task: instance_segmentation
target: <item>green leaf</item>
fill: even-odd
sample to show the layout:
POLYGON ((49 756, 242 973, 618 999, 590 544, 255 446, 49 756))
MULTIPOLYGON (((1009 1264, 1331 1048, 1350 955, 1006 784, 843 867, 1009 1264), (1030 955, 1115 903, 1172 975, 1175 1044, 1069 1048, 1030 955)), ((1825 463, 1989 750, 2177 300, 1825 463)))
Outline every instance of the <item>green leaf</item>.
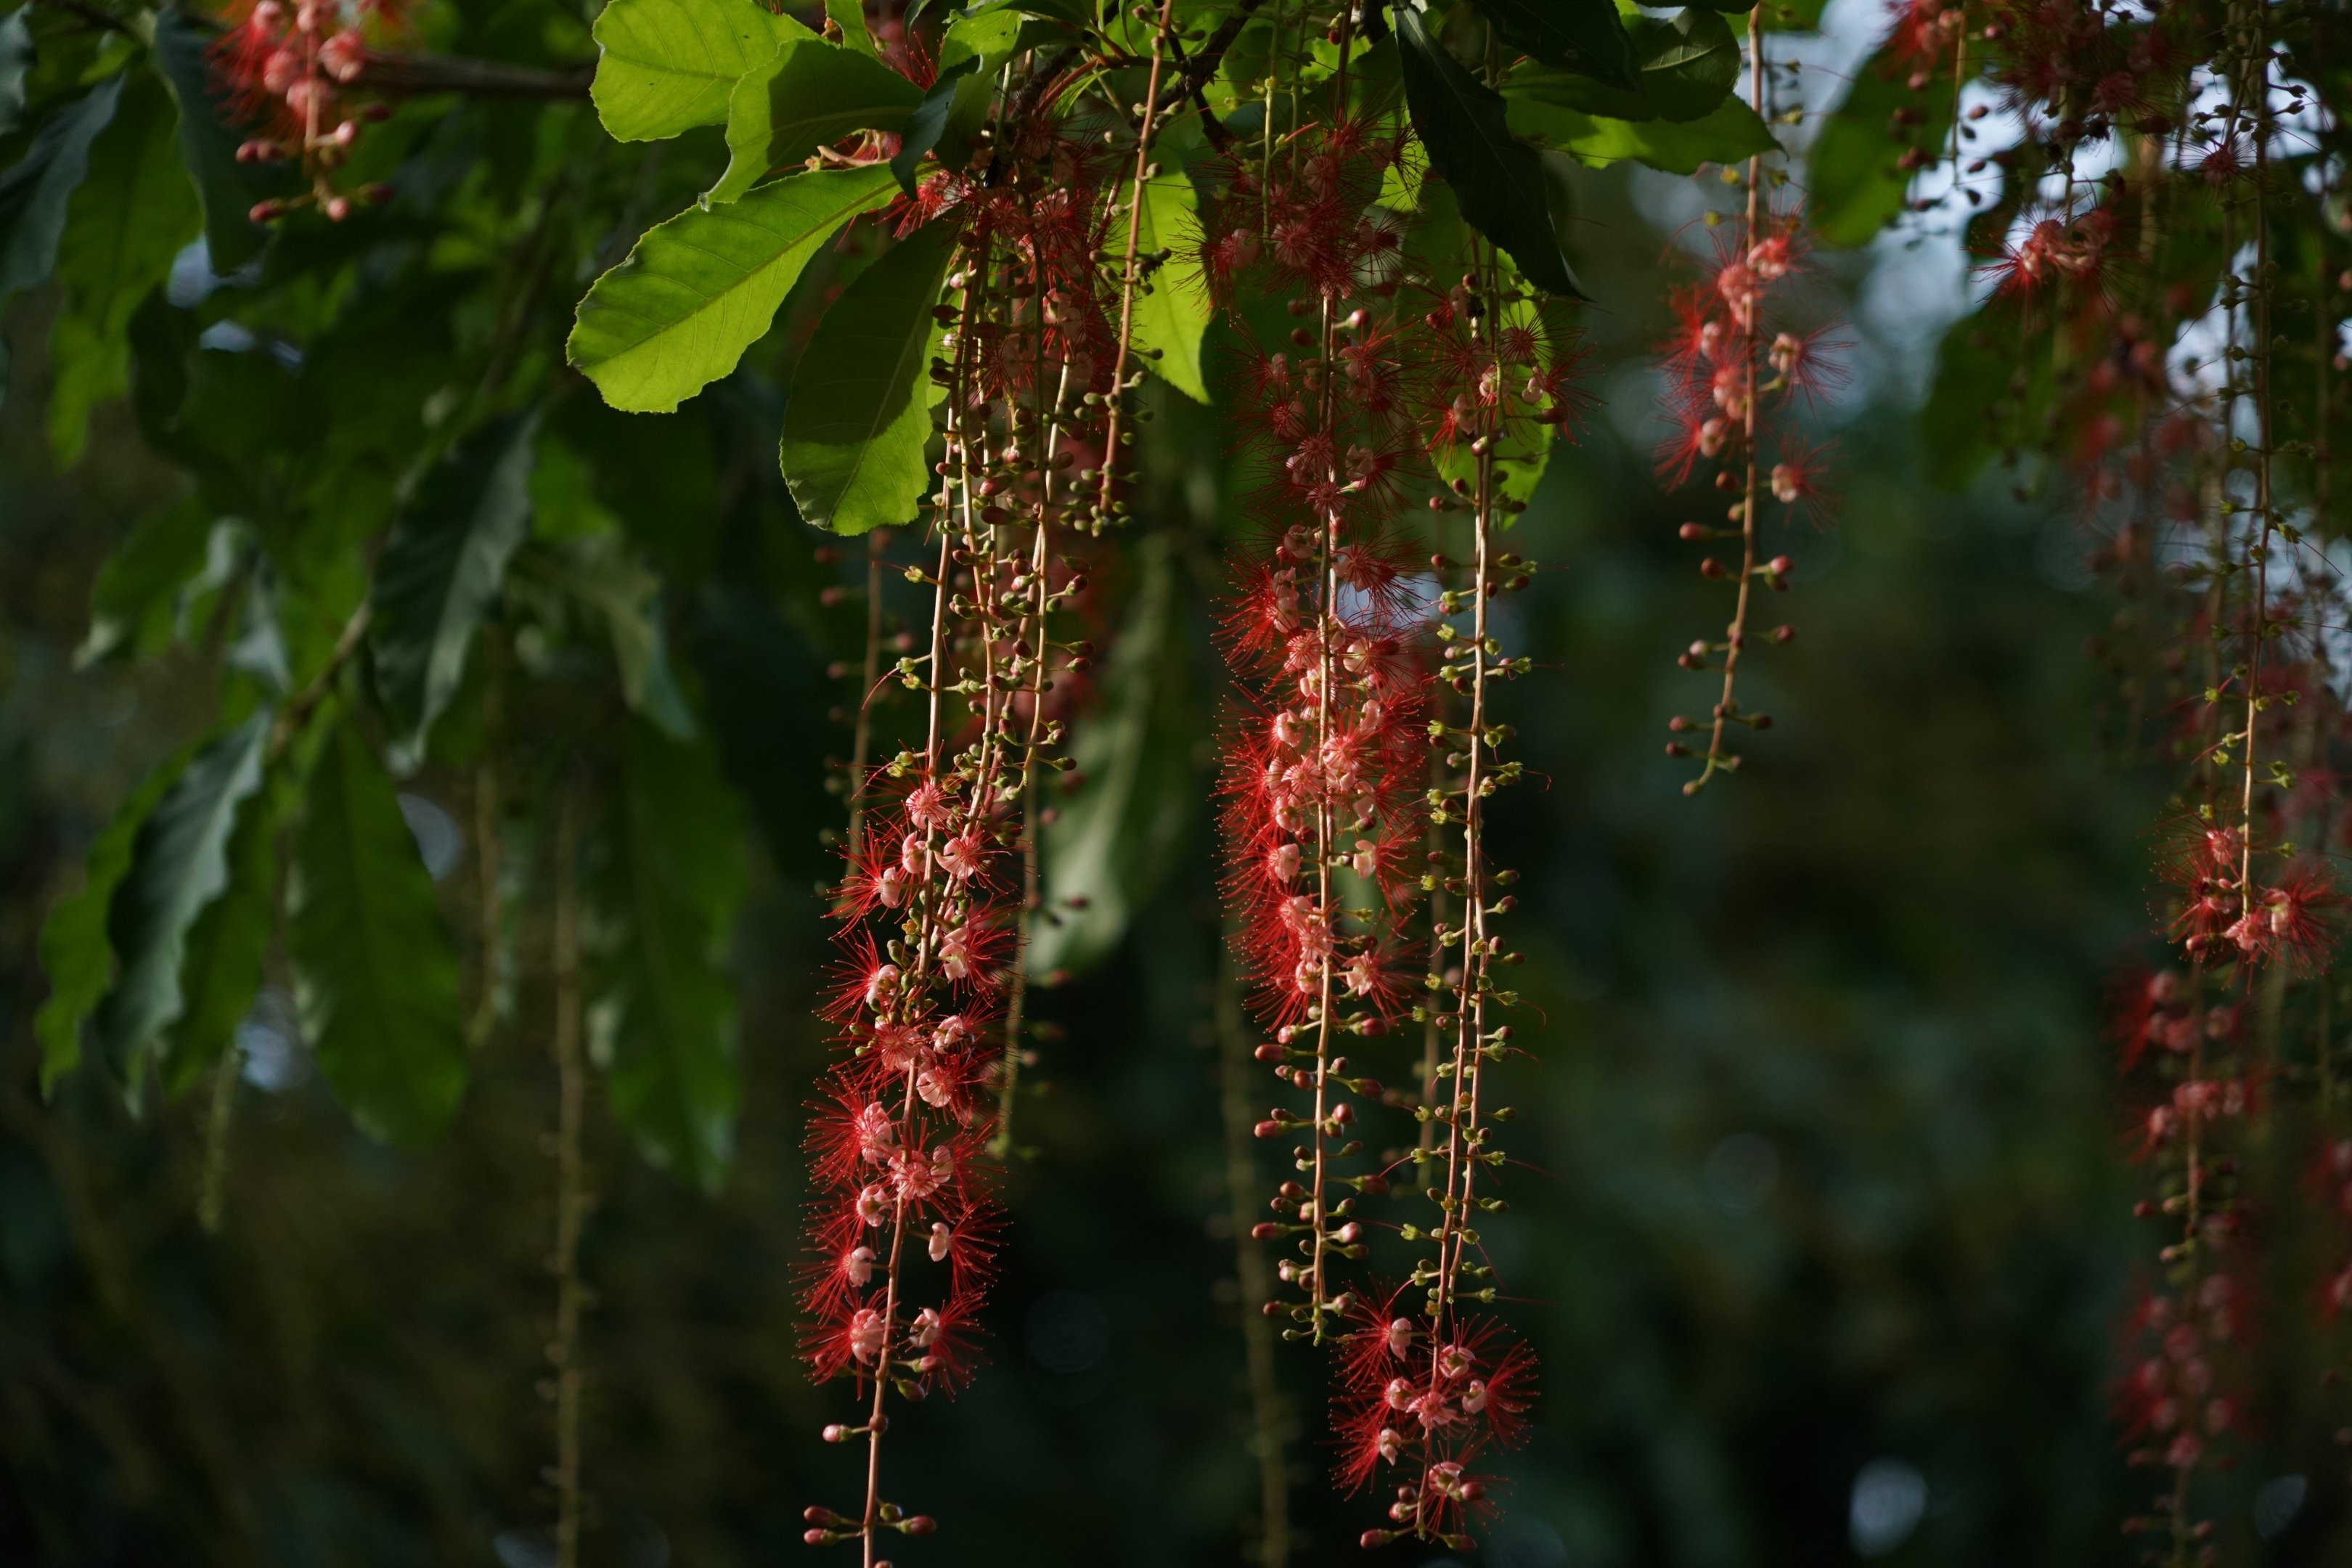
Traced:
POLYGON ((878 58, 878 50, 866 18, 863 0, 824 0, 826 16, 841 31, 841 45, 869 58, 878 58))
POLYGON ((973 139, 983 123, 992 91, 992 79, 980 70, 980 57, 969 56, 944 68, 905 122, 900 149, 889 164, 903 191, 911 197, 917 195, 916 173, 924 155, 937 151, 943 169, 959 170, 968 162, 973 139))
POLYGON ((58 900, 46 917, 38 936, 39 958, 51 989, 34 1020, 43 1056, 41 1079, 44 1095, 80 1064, 82 1026, 98 1008, 113 977, 115 952, 107 934, 110 901, 131 865, 135 837, 167 791, 177 783, 194 752, 193 746, 170 759, 140 784, 89 847, 81 888, 58 900))
POLYGON ((1638 122, 1658 118, 1678 122, 1696 121, 1714 114, 1733 94, 1742 58, 1738 40, 1720 16, 1703 9, 1686 8, 1669 19, 1633 14, 1625 17, 1635 58, 1639 87, 1631 92, 1583 76, 1538 66, 1516 68, 1501 90, 1516 104, 1528 100, 1597 116, 1638 122))
POLYGON ((708 745, 678 745, 642 721, 632 721, 624 731, 618 797, 590 890, 595 901, 591 1036, 593 1057, 604 1070, 614 1112, 651 1163, 709 1192, 719 1186, 732 1157, 734 1117, 739 1104, 733 988, 724 965, 743 885, 740 812, 708 745))
POLYGON ((1598 166, 1630 159, 1669 173, 1689 174, 1705 163, 1728 163, 1778 150, 1778 144, 1761 117, 1743 100, 1727 97, 1714 112, 1698 121, 1679 123, 1659 119, 1633 121, 1600 117, 1530 99, 1510 99, 1510 123, 1521 133, 1568 152, 1587 164, 1598 166))
POLYGON ((283 767, 267 771, 262 787, 240 805, 226 853, 229 881, 222 895, 206 907, 189 931, 180 974, 184 1010, 170 1032, 163 1069, 168 1092, 182 1094, 218 1060, 261 989, 264 962, 274 928, 278 865, 278 835, 293 803, 283 767))
POLYGON ((1195 743, 1202 732, 1195 704, 1179 568, 1170 534, 1158 531, 1139 542, 1139 582, 1104 671, 1102 700, 1076 730, 1072 751, 1087 782, 1074 798, 1062 804, 1043 835, 1047 902, 1033 921, 1024 965, 1034 975, 1082 971, 1111 953, 1136 911, 1149 902, 1183 839, 1195 805, 1206 793, 1194 761, 1195 743))
POLYGON ((1195 191, 1189 177, 1177 172, 1146 181, 1138 233, 1138 254, 1169 251, 1168 258, 1149 273, 1148 290, 1135 300, 1132 335, 1135 345, 1158 354, 1149 361, 1153 370, 1187 396, 1204 404, 1211 401, 1202 373, 1202 343, 1213 310, 1200 259, 1201 236, 1195 191))
POLYGON ((428 1143, 446 1126, 462 1095, 467 1069, 460 1006, 458 957, 412 832, 399 809, 391 779, 371 752, 354 720, 337 721, 311 776, 297 846, 289 921, 289 942, 303 1027, 323 1078, 360 1127, 377 1139, 414 1148, 428 1143))
POLYGON ((1808 172, 1809 216, 1815 232, 1829 245, 1850 247, 1865 244, 1901 212, 1913 176, 1898 163, 1907 145, 1934 150, 1941 148, 1951 126, 1952 94, 1914 94, 1901 79, 1881 74, 1892 61, 1882 58, 1859 70, 1845 102, 1828 118, 1811 149, 1808 172), (1892 119, 1897 110, 1924 108, 1925 121, 1914 130, 1895 126, 1892 119))
MULTIPOLYGON (((1696 4, 1711 11, 1731 15, 1744 15, 1754 8, 1759 0, 1695 0, 1696 4)), ((1817 17, 1823 0, 1807 0, 1813 7, 1813 15, 1817 17)))
POLYGON ((1413 125, 1427 148, 1433 167, 1454 190, 1464 218, 1510 254, 1531 284, 1575 299, 1585 299, 1560 245, 1555 206, 1562 195, 1546 176, 1538 151, 1510 133, 1502 98, 1469 74, 1427 31, 1420 14, 1402 5, 1395 10, 1407 100, 1413 125))
POLYGON ((125 79, 118 74, 52 113, 37 130, 22 159, 0 175, 0 300, 46 282, 55 268, 71 195, 87 175, 92 142, 113 117, 125 79))
POLYGON ((727 119, 730 94, 742 76, 772 58, 781 44, 816 36, 793 17, 770 12, 751 0, 613 0, 597 15, 592 32, 601 50, 591 95, 607 132, 621 142, 663 140, 700 125, 721 123, 727 119))
POLYGON ((967 10, 966 16, 976 17, 1009 11, 1061 24, 1080 36, 1091 35, 1096 29, 1095 5, 1088 0, 982 0, 967 10))
POLYGON ((965 60, 977 60, 983 74, 990 77, 1017 47, 1024 24, 1020 13, 1009 9, 960 16, 950 23, 940 40, 938 68, 941 75, 965 60))
POLYGON ((47 410, 48 434, 60 468, 70 468, 81 455, 92 407, 128 390, 130 319, 147 295, 165 281, 177 253, 202 230, 202 207, 174 144, 178 110, 160 78, 142 72, 129 74, 113 119, 92 144, 87 178, 69 200, 57 273, 66 289, 66 301, 51 331, 51 356, 55 376, 47 410))
POLYGON ((89 629, 74 660, 82 668, 120 650, 148 658, 169 644, 175 631, 177 589, 205 569, 213 526, 212 510, 193 493, 166 510, 142 519, 101 566, 92 591, 89 629))
POLYGON ((691 209, 646 232, 623 263, 596 281, 582 303, 567 347, 569 360, 594 383, 613 407, 632 412, 670 412, 709 383, 731 373, 751 343, 768 332, 777 309, 812 256, 846 222, 889 201, 898 189, 886 165, 794 174, 754 190, 740 201, 713 210, 691 209))
POLYGON ((170 5, 155 10, 153 65, 173 94, 179 109, 178 134, 182 158, 199 192, 209 264, 217 273, 232 273, 261 256, 274 231, 250 219, 252 205, 283 187, 285 174, 279 166, 237 162, 236 152, 243 139, 219 93, 205 48, 210 36, 170 5))
POLYGON ((274 714, 266 707, 212 740, 193 759, 138 829, 127 874, 114 890, 108 909, 107 938, 121 966, 113 987, 97 1011, 96 1028, 109 1061, 135 1087, 145 1055, 184 1011, 181 974, 190 931, 204 910, 229 886, 227 847, 241 805, 258 789, 274 714))
POLYGON ((395 767, 405 771, 420 758, 429 729, 458 689, 478 628, 498 598, 510 555, 530 531, 530 484, 540 419, 535 409, 499 419, 471 434, 425 478, 395 522, 378 563, 373 584, 370 634, 376 683, 394 732, 391 747, 395 767))
POLYGON ((1605 81, 1628 90, 1637 89, 1633 45, 1613 0, 1475 0, 1476 6, 1510 47, 1544 64, 1605 81))
POLYGON ((924 98, 923 90, 873 58, 814 38, 785 42, 770 60, 744 76, 732 90, 727 118, 727 140, 732 156, 721 177, 703 196, 704 206, 734 201, 770 171, 802 163, 818 150, 860 130, 898 132, 924 98))
POLYGON ((820 321, 800 363, 784 415, 780 458, 791 492, 806 522, 845 535, 910 521, 932 476, 924 459, 931 431, 929 363, 940 330, 931 314, 957 246, 952 233, 940 224, 918 230, 859 275, 820 321))
POLYGON ((11 134, 21 125, 27 100, 26 76, 35 59, 35 48, 27 21, 30 6, 21 6, 0 20, 0 137, 11 134))
POLYGON ((1691 5, 1663 21, 1647 18, 1637 42, 1643 96, 1661 118, 1673 121, 1695 121, 1714 111, 1731 93, 1738 79, 1743 54, 1739 41, 1718 13, 1691 5))

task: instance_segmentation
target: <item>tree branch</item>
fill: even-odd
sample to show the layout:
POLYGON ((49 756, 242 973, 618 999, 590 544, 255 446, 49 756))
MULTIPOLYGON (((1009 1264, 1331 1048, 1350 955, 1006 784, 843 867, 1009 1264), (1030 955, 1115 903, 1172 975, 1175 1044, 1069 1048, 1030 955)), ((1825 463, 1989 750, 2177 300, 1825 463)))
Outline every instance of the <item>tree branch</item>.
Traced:
POLYGON ((471 97, 520 99, 572 99, 587 97, 595 69, 593 63, 549 68, 461 58, 368 50, 360 70, 350 85, 359 89, 395 96, 456 93, 471 97))

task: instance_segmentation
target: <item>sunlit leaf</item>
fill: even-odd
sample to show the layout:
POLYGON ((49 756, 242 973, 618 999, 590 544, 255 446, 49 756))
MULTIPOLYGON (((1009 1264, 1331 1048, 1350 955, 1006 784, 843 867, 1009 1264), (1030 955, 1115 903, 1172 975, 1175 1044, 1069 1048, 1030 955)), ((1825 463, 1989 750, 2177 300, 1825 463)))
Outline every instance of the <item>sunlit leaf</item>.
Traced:
POLYGON ((1200 261, 1201 233, 1195 192, 1189 176, 1177 172, 1145 181, 1138 233, 1138 255, 1168 254, 1148 275, 1147 288, 1135 300, 1132 338, 1138 347, 1157 353, 1150 361, 1152 369, 1186 395, 1204 404, 1211 401, 1202 373, 1202 342, 1213 308, 1200 261))
POLYGON ((1688 174, 1705 163, 1729 163, 1777 150, 1778 144, 1761 117, 1738 98, 1727 98, 1712 113, 1700 120, 1680 123, 1662 119, 1630 121, 1592 115, 1535 100, 1510 98, 1510 122, 1516 131, 1572 154, 1587 164, 1598 166, 1629 159, 1670 173, 1688 174))
POLYGON ((310 780, 298 838, 289 913, 289 940, 302 1023, 322 1076, 358 1125, 373 1137, 411 1147, 428 1143, 446 1126, 462 1095, 467 1072, 455 943, 435 900, 433 885, 388 774, 373 756, 355 720, 343 719, 326 740, 310 780))
POLYGON ((650 141, 669 138, 695 126, 725 122, 730 92, 743 75, 772 59, 782 43, 815 37, 803 24, 747 0, 614 0, 598 13, 592 31, 601 51, 591 94, 606 132, 618 141, 650 141))
POLYGON ((632 412, 667 412, 734 369, 748 346, 768 331, 777 309, 812 256, 849 219, 887 203, 898 191, 887 165, 794 174, 753 190, 740 201, 709 210, 691 209, 648 231, 621 265, 599 279, 582 303, 566 349, 571 362, 593 382, 612 406, 632 412))
POLYGON ((745 75, 732 89, 726 123, 730 162, 719 181, 704 195, 704 205, 734 201, 771 171, 800 164, 819 149, 861 130, 898 132, 924 98, 924 90, 869 56, 814 38, 786 41, 772 58, 745 75))
POLYGON ((784 416, 781 456, 782 470, 805 521, 842 534, 856 534, 911 521, 931 477, 924 458, 931 431, 929 365, 940 331, 932 313, 956 247, 943 225, 917 231, 858 276, 821 321, 800 363, 784 416))

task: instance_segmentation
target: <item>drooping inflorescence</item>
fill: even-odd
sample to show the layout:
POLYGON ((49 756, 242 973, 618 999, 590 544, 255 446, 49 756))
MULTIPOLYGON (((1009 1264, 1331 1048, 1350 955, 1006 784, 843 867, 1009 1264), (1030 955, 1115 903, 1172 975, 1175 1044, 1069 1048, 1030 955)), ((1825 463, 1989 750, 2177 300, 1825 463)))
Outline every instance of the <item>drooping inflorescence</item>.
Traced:
MULTIPOLYGON (((359 85, 373 55, 371 36, 394 36, 404 27, 404 0, 373 0, 351 13, 326 0, 254 0, 243 16, 213 47, 214 62, 241 118, 262 122, 263 130, 236 146, 240 163, 294 163, 302 172, 308 188, 292 197, 267 199, 253 207, 252 219, 265 222, 312 204, 331 219, 341 221, 353 210, 354 194, 338 190, 334 179, 368 120, 383 118, 387 111, 380 101, 357 101, 359 85)), ((360 201, 386 199, 388 187, 372 185, 355 193, 360 201)))
MULTIPOLYGON (((1834 378, 1820 330, 1797 327, 1780 303, 1791 279, 1803 263, 1807 239, 1801 205, 1773 197, 1785 172, 1748 158, 1743 176, 1746 200, 1740 212, 1709 229, 1712 252, 1702 282, 1677 291, 1672 301, 1679 325, 1665 352, 1666 411, 1673 429, 1660 455, 1660 472, 1676 487, 1706 471, 1716 490, 1728 499, 1721 522, 1685 521, 1679 536, 1689 542, 1736 541, 1736 564, 1710 552, 1699 564, 1703 576, 1734 585, 1733 613, 1721 638, 1696 639, 1676 661, 1685 669, 1721 675, 1716 701, 1704 718, 1675 717, 1669 727, 1678 735, 1704 735, 1703 745, 1677 739, 1665 748, 1671 757, 1699 757, 1702 771, 1683 787, 1694 795, 1717 773, 1738 769, 1741 758, 1727 742, 1730 725, 1769 729, 1771 716, 1742 709, 1737 693, 1740 664, 1756 645, 1753 596, 1758 586, 1786 592, 1794 562, 1787 553, 1764 556, 1762 517, 1768 504, 1791 518, 1825 508, 1824 449, 1808 442, 1790 419, 1791 403, 1815 394, 1834 378)), ((1754 108, 1769 115, 1770 107, 1759 13, 1750 12, 1748 79, 1754 108)), ((1778 644, 1792 639, 1794 627, 1783 623, 1769 634, 1778 644)))

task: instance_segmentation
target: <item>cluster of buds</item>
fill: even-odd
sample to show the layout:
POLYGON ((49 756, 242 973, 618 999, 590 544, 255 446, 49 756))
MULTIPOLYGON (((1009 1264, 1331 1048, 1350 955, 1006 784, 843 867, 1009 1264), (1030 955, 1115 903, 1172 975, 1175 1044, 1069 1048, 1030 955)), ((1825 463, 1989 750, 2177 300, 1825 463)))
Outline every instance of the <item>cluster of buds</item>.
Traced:
MULTIPOLYGON (((366 35, 331 0, 256 0, 243 19, 213 45, 213 59, 240 119, 265 121, 266 130, 238 145, 236 155, 241 163, 297 163, 309 184, 304 193, 257 203, 250 215, 255 222, 267 222, 313 204, 338 222, 353 211, 354 195, 337 190, 333 176, 346 163, 364 121, 381 121, 390 112, 382 103, 352 104, 350 97, 372 58, 366 35)), ((379 27, 395 26, 399 17, 387 5, 363 6, 363 13, 379 27)), ((357 199, 373 203, 389 199, 389 187, 373 184, 356 192, 357 199)))
MULTIPOLYGON (((1752 641, 1752 595, 1758 584, 1784 593, 1795 563, 1787 554, 1763 555, 1760 512, 1769 500, 1790 516, 1824 508, 1824 453, 1787 427, 1790 402, 1822 389, 1833 377, 1819 329, 1800 332, 1779 324, 1771 300, 1801 265, 1804 234, 1795 213, 1768 213, 1759 166, 1750 163, 1747 212, 1712 230, 1714 250, 1705 279, 1673 297, 1678 330, 1665 349, 1666 405, 1672 430, 1660 457, 1661 472, 1672 485, 1686 484, 1701 468, 1711 470, 1713 489, 1728 499, 1722 522, 1684 522, 1678 535, 1687 542, 1737 541, 1737 567, 1711 552, 1699 563, 1703 577, 1735 584, 1734 611, 1721 640, 1696 638, 1676 660, 1686 670, 1721 674, 1720 694, 1707 717, 1675 716, 1668 755, 1702 758, 1702 771, 1684 787, 1693 795, 1717 773, 1737 770, 1741 759, 1727 743, 1728 727, 1769 728, 1769 715, 1744 710, 1737 698, 1737 671, 1752 641), (1703 750, 1679 737, 1704 731, 1703 750)), ((1794 628, 1782 624, 1770 634, 1776 643, 1792 640, 1794 628)))

